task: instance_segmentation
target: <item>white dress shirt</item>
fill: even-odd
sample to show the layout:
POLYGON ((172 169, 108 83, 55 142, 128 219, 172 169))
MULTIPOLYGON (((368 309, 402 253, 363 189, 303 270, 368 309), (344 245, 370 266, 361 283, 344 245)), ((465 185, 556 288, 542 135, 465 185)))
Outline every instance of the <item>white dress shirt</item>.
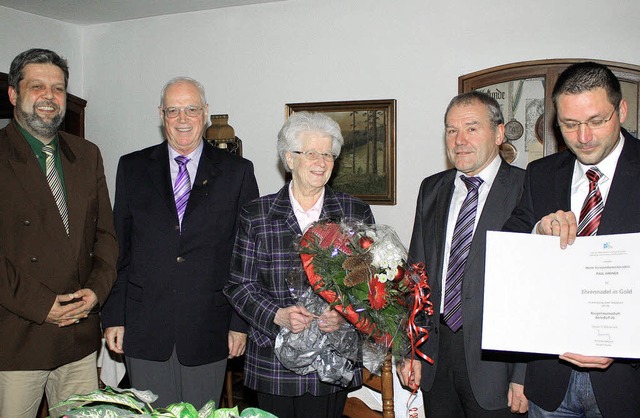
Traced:
MULTIPOLYGON (((468 192, 466 185, 459 177, 465 174, 457 170, 454 185, 454 190, 448 213, 443 264, 442 269, 442 274, 441 313, 444 307, 444 302, 446 282, 451 245, 452 238, 459 212, 468 192)), ((479 188, 478 203, 474 226, 474 233, 490 190, 499 170, 502 159, 498 155, 493 159, 491 163, 475 176, 480 178, 484 181, 479 188)))

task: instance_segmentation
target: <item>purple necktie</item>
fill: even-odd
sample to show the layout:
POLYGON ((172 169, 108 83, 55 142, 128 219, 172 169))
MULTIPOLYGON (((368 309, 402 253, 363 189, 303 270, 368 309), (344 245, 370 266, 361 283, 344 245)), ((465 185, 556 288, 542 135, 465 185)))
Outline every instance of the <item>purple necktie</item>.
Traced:
POLYGON ((463 323, 461 307, 461 299, 462 281, 465 266, 472 240, 477 209, 478 199, 478 189, 484 181, 478 177, 468 177, 461 175, 460 177, 467 187, 468 192, 466 197, 461 206, 455 226, 452 239, 445 287, 444 316, 443 318, 448 327, 455 332, 459 330, 463 323))
POLYGON ((601 194, 598 186, 598 182, 602 174, 597 167, 593 167, 586 172, 586 176, 589 181, 589 191, 582 208, 579 222, 577 236, 587 236, 596 235, 602 213, 604 206, 601 194))
POLYGON ((175 181, 174 190, 173 188, 177 212, 180 225, 181 225, 191 190, 191 183, 189 173, 187 169, 187 163, 191 160, 184 156, 179 156, 174 159, 179 166, 179 170, 175 181))

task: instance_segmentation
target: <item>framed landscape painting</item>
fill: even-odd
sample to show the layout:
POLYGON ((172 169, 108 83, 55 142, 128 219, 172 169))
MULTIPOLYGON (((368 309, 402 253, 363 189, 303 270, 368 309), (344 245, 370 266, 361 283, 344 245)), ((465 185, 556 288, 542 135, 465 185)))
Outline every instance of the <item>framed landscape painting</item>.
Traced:
POLYGON ((340 156, 337 160, 329 184, 332 189, 356 196, 371 204, 396 205, 396 99, 386 99, 384 100, 374 100, 298 103, 286 104, 286 117, 300 111, 321 112, 335 120, 340 126, 344 141, 340 156))

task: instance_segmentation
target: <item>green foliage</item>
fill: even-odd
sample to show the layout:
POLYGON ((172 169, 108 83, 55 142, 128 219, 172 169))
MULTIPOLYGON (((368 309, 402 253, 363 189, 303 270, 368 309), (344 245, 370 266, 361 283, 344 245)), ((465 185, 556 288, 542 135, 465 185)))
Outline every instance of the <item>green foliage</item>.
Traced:
POLYGON ((176 403, 163 408, 154 409, 150 404, 158 397, 148 391, 141 391, 134 389, 114 389, 109 386, 104 389, 81 395, 74 395, 53 407, 70 418, 82 418, 86 417, 97 418, 108 418, 140 416, 159 418, 278 418, 266 412, 256 408, 248 408, 241 415, 237 407, 215 409, 215 403, 212 399, 198 411, 189 403, 176 403), (66 413, 63 407, 67 408, 66 413))

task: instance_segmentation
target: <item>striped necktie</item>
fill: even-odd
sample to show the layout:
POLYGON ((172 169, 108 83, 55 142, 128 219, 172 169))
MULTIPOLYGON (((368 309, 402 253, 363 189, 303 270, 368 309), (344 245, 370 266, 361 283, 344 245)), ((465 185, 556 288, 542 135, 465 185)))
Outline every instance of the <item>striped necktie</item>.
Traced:
POLYGON ((602 213, 604 206, 601 193, 597 183, 603 174, 594 166, 585 173, 589 181, 589 191, 582 208, 580 215, 577 236, 589 236, 596 235, 602 213))
POLYGON ((175 160, 179 167, 173 190, 179 222, 181 226, 191 189, 191 183, 189 173, 187 169, 187 163, 191 160, 187 157, 183 156, 179 156, 175 158, 175 160))
POLYGON ((43 146, 42 151, 46 155, 45 166, 46 175, 48 183, 54 198, 67 234, 69 234, 69 227, 68 212, 65 195, 55 163, 55 147, 49 144, 43 146))
POLYGON ((455 332, 459 330, 463 322, 461 306, 462 295, 461 294, 464 269, 472 241, 478 202, 478 192, 483 180, 478 177, 468 177, 461 175, 460 177, 467 187, 468 192, 466 197, 461 206, 455 226, 452 239, 445 288, 444 315, 443 319, 449 328, 455 332))

